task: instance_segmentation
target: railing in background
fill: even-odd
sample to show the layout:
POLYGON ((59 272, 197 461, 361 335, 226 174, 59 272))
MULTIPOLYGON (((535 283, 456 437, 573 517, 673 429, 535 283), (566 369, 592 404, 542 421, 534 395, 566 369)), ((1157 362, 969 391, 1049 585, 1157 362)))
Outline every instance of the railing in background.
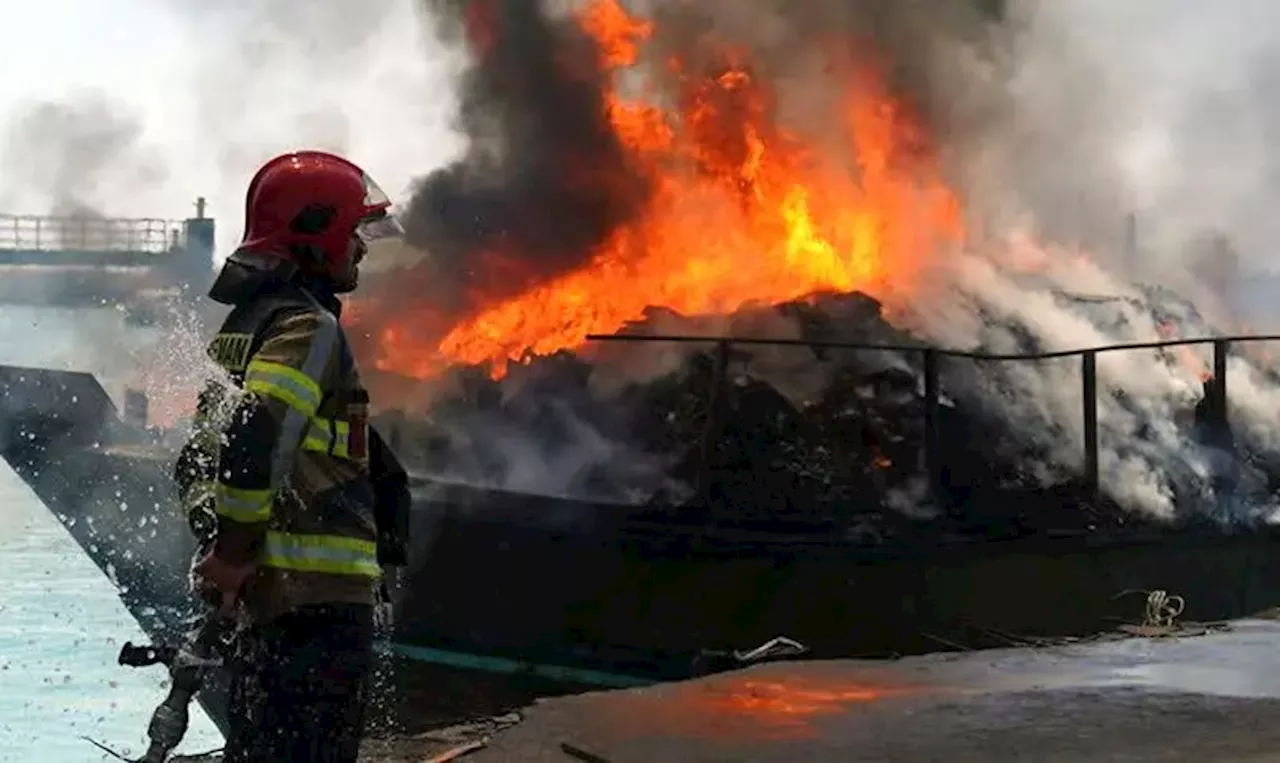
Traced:
POLYGON ((182 245, 183 222, 158 219, 126 219, 0 215, 0 251, 31 253, 102 253, 165 254, 182 245))
POLYGON ((922 455, 931 488, 937 490, 941 486, 943 466, 941 459, 939 416, 940 385, 939 360, 944 357, 984 362, 1038 361, 1079 357, 1081 361, 1082 417, 1084 440, 1082 477, 1088 490, 1095 495, 1100 487, 1099 464, 1097 386, 1097 359, 1100 354, 1119 351, 1148 350, 1209 344, 1213 350, 1211 381, 1206 386, 1206 407, 1212 419, 1208 424, 1225 430, 1229 423, 1227 400, 1227 356, 1232 343, 1280 341, 1280 335, 1244 335, 1122 343, 1088 348, 1025 354, 998 354, 946 349, 919 345, 892 345, 811 340, 614 334, 588 336, 589 341, 657 342, 715 345, 715 381, 709 394, 707 423, 703 434, 699 489, 704 497, 709 481, 712 450, 724 421, 724 391, 733 346, 786 346, 822 350, 841 350, 918 353, 922 356, 924 433, 922 455))

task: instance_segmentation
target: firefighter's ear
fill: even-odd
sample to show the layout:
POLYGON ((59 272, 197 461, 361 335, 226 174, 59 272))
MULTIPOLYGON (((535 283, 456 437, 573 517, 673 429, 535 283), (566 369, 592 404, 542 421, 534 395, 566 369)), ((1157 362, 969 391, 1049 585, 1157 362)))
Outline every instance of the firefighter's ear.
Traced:
POLYGON ((317 245, 310 243, 299 243, 290 246, 290 250, 297 262, 311 267, 318 268, 322 267, 326 262, 327 258, 322 248, 317 245))
MULTIPOLYGON (((326 232, 337 215, 337 210, 332 206, 317 204, 312 204, 304 207, 291 221, 289 227, 291 232, 307 236, 320 236, 326 232)), ((299 263, 309 266, 319 268, 325 265, 327 257, 322 247, 312 243, 300 243, 290 248, 299 263)))
POLYGON ((337 210, 332 206, 316 204, 306 206, 294 217, 289 226, 293 233, 305 235, 321 235, 327 230, 337 214, 337 210))

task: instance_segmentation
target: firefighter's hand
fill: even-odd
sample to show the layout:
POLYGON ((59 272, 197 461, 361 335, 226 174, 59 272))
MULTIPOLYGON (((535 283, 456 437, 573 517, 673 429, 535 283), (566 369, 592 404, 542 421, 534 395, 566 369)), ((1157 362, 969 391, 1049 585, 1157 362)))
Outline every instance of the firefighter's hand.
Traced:
POLYGON ((246 564, 234 564, 224 559, 216 553, 210 552, 198 561, 192 570, 197 590, 203 598, 217 605, 219 616, 232 616, 246 582, 256 569, 256 565, 251 562, 246 564))

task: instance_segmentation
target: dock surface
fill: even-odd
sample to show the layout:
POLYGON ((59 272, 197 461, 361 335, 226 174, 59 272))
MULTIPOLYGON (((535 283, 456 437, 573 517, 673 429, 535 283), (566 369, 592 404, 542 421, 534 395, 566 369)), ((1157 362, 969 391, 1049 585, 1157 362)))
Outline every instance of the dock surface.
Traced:
POLYGON ((1280 761, 1280 622, 1252 620, 1233 623, 1224 631, 1191 637, 1141 638, 1066 646, 935 655, 888 662, 852 661, 776 663, 688 682, 544 700, 523 712, 519 718, 371 744, 366 759, 383 763, 442 761, 474 741, 484 744, 451 759, 470 763, 526 762, 531 763, 695 763, 777 763, 796 761, 946 761, 952 763, 987 761, 1280 761))

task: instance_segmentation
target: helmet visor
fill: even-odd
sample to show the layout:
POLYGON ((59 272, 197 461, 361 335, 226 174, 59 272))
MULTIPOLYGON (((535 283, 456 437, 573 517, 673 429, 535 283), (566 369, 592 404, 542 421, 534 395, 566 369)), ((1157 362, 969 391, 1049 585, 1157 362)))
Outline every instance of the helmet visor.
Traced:
POLYGON ((384 208, 372 213, 363 218, 357 225, 355 233, 366 245, 389 239, 404 239, 405 231, 396 218, 388 213, 384 208))
POLYGON ((366 173, 361 172, 365 192, 363 202, 365 213, 356 227, 356 234, 366 245, 389 239, 403 239, 405 232, 396 218, 389 213, 390 199, 377 183, 366 173))
POLYGON ((390 198, 372 178, 366 173, 361 172, 365 193, 363 203, 365 207, 372 209, 375 208, 385 208, 391 205, 390 198))

